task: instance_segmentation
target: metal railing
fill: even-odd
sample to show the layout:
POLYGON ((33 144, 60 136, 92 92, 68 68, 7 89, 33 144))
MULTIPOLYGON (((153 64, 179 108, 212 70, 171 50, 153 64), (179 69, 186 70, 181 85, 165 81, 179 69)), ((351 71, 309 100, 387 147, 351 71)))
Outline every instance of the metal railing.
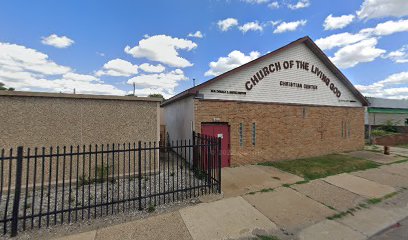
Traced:
POLYGON ((11 236, 16 236, 18 232, 33 228, 74 222, 81 220, 99 217, 135 209, 140 210, 154 210, 155 206, 194 197, 204 194, 221 192, 221 141, 215 138, 193 133, 193 140, 174 141, 164 147, 155 142, 98 145, 40 148, 30 148, 18 147, 16 152, 12 149, 0 151, 0 215, 0 223, 3 228, 3 235, 11 231, 11 236))

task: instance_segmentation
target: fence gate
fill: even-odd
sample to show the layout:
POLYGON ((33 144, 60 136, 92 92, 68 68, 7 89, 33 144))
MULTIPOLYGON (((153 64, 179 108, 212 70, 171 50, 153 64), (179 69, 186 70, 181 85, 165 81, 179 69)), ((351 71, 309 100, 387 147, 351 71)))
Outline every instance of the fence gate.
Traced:
POLYGON ((139 210, 152 209, 158 205, 191 198, 204 194, 221 193, 221 141, 216 138, 193 133, 193 138, 189 140, 181 140, 169 142, 165 145, 158 142, 141 142, 135 143, 77 146, 65 146, 33 148, 18 147, 17 149, 0 149, 0 215, 0 225, 3 229, 3 234, 17 235, 19 231, 53 225, 75 222, 81 220, 104 216, 135 209, 139 210))

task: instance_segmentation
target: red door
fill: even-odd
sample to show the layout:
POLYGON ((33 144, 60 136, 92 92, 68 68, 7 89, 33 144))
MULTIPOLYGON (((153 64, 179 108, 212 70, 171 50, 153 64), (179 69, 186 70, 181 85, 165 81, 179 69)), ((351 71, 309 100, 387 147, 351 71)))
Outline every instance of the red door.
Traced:
POLYGON ((230 135, 229 126, 226 124, 202 124, 202 126, 201 133, 205 135, 216 137, 220 137, 222 138, 221 143, 221 155, 222 167, 229 167, 230 165, 230 135))

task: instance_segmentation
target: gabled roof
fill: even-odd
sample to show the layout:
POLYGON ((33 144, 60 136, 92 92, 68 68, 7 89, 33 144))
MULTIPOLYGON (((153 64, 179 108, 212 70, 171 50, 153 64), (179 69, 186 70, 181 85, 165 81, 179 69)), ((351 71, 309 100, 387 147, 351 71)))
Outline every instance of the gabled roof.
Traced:
POLYGON ((325 65, 354 95, 364 106, 368 106, 368 102, 365 97, 361 94, 347 78, 330 60, 324 53, 313 41, 309 36, 305 36, 282 47, 247 63, 240 66, 224 73, 209 80, 201 84, 186 90, 182 92, 163 102, 161 106, 167 105, 175 101, 183 99, 183 98, 197 94, 198 91, 204 87, 227 76, 243 69, 259 62, 267 58, 275 55, 281 52, 298 45, 304 43, 325 65))
POLYGON ((367 99, 370 103, 370 108, 379 108, 398 109, 408 109, 408 100, 406 99, 391 99, 381 98, 371 97, 367 97, 367 99))

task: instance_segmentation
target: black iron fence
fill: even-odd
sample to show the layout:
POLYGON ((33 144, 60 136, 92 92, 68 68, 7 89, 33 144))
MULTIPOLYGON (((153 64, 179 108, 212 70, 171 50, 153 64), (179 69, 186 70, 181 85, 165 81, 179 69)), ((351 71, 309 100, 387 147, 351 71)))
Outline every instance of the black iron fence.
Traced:
POLYGON ((186 199, 209 193, 219 193, 221 189, 221 141, 215 138, 193 133, 193 140, 174 141, 164 147, 155 142, 117 144, 40 148, 30 148, 18 147, 17 149, 1 150, 0 155, 0 215, 0 223, 3 228, 3 234, 11 233, 14 237, 18 231, 59 224, 104 216, 133 209, 154 211, 155 206, 186 199))

